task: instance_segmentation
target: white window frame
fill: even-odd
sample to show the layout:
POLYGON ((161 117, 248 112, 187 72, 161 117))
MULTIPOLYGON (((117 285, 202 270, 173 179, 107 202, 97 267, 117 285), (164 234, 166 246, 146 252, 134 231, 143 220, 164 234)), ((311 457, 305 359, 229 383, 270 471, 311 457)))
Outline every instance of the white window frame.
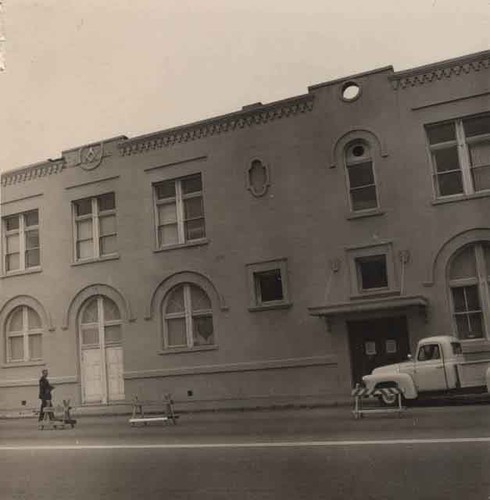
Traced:
POLYGON ((42 351, 43 337, 43 331, 41 318, 36 310, 24 304, 13 309, 9 314, 5 325, 6 337, 6 362, 9 364, 14 364, 34 362, 42 361, 43 357, 37 358, 30 358, 29 337, 35 335, 41 335, 41 349, 42 351), (24 356, 22 360, 13 360, 12 358, 10 344, 10 338, 21 337, 23 338, 23 348, 24 356), (22 330, 11 333, 10 330, 10 325, 12 317, 19 307, 22 308, 22 330), (39 318, 41 328, 29 329, 28 318, 28 309, 31 309, 39 318))
MULTIPOLYGON (((469 245, 473 250, 475 259, 476 271, 476 277, 459 278, 451 279, 449 273, 447 278, 454 335, 464 342, 471 342, 485 340, 489 338, 488 327, 490 324, 490 291, 489 287, 490 279, 490 269, 486 269, 486 262, 482 242, 474 242, 469 245), (458 313, 456 313, 452 289, 457 288, 468 287, 471 286, 477 286, 480 309, 458 313), (460 337, 457 324, 456 317, 459 314, 477 313, 481 313, 482 331, 482 337, 468 338, 464 339, 460 337)), ((452 261, 451 259, 449 269, 450 274, 452 261)))
POLYGON ((5 274, 17 273, 30 270, 40 269, 41 265, 40 231, 39 222, 39 209, 34 209, 19 213, 6 216, 2 218, 3 228, 3 234, 2 243, 4 251, 3 252, 3 263, 5 274), (37 248, 39 252, 39 264, 34 266, 27 266, 27 262, 26 255, 27 247, 26 243, 27 233, 37 230, 38 233, 39 245, 37 248), (9 236, 13 236, 17 234, 19 238, 19 267, 16 269, 8 270, 7 259, 7 240, 9 236), (32 212, 37 212, 38 217, 38 221, 37 225, 26 226, 26 215, 32 212), (17 229, 7 230, 7 220, 15 217, 19 217, 19 226, 17 229))
POLYGON ((118 251, 106 254, 101 254, 100 247, 100 242, 101 238, 109 236, 117 236, 116 196, 114 192, 110 192, 92 197, 72 200, 73 235, 74 253, 74 262, 81 262, 99 260, 108 257, 118 256, 118 251), (83 258, 78 257, 78 223, 87 220, 92 220, 92 231, 93 255, 89 257, 83 258), (101 236, 100 229, 100 219, 112 215, 115 217, 115 224, 116 228, 115 232, 101 236), (114 208, 99 212, 98 199, 109 194, 114 194, 114 208), (81 215, 77 215, 77 209, 76 204, 85 200, 90 200, 91 204, 91 214, 81 215))
POLYGON ((155 233, 156 249, 163 249, 177 245, 184 245, 196 242, 201 242, 206 240, 206 222, 204 206, 204 191, 202 185, 203 182, 201 173, 195 173, 184 177, 168 179, 157 182, 153 185, 154 205, 155 229, 155 233), (204 227, 204 236, 200 238, 190 239, 186 239, 185 234, 185 223, 184 200, 193 198, 201 198, 203 211, 204 227), (169 243, 165 244, 160 241, 159 228, 168 224, 160 224, 158 209, 160 205, 176 204, 177 243, 169 243), (201 181, 201 191, 184 194, 182 188, 182 182, 199 174, 201 181), (175 197, 171 197, 163 199, 158 199, 157 194, 157 187, 167 182, 175 182, 175 197))
POLYGON ((194 350, 206 348, 213 348, 216 344, 216 340, 214 328, 214 318, 211 299, 205 290, 201 287, 193 283, 182 283, 175 286, 170 289, 162 303, 161 314, 163 325, 162 347, 163 351, 172 351, 184 349, 194 350), (208 317, 211 316, 213 327, 213 343, 208 345, 200 346, 194 345, 193 326, 193 318, 198 317, 208 317), (169 345, 168 334, 167 320, 176 319, 182 319, 183 317, 185 321, 186 335, 186 344, 176 345, 169 345), (201 290, 207 297, 211 305, 211 309, 195 311, 192 310, 191 287, 193 286, 201 290), (168 300, 176 289, 181 286, 183 287, 184 311, 180 312, 167 313, 168 300))
POLYGON ((481 142, 490 142, 490 134, 484 134, 470 137, 466 137, 464 129, 464 121, 474 118, 478 118, 479 114, 428 125, 428 129, 435 126, 442 126, 445 124, 454 124, 455 130, 455 139, 437 144, 430 144, 427 132, 427 142, 431 160, 433 184, 434 194, 437 199, 446 199, 456 197, 466 196, 478 193, 490 192, 490 188, 479 190, 475 190, 472 174, 471 155, 470 157, 469 145, 481 142), (443 172, 446 173, 460 171, 461 173, 463 192, 445 195, 439 193, 437 166, 434 156, 435 151, 449 148, 456 147, 458 156, 459 169, 443 172))

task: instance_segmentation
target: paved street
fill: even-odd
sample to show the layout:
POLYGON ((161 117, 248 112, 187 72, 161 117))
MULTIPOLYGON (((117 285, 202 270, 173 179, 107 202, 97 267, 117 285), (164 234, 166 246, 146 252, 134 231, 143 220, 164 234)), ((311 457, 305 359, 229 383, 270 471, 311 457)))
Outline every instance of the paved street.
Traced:
POLYGON ((129 427, 126 417, 83 417, 74 430, 38 431, 32 419, 0 421, 0 469, 2 473, 0 499, 132 499, 139 498, 202 499, 402 499, 487 499, 490 495, 490 405, 466 406, 410 408, 402 417, 373 415, 361 420, 354 420, 348 408, 272 411, 214 413, 183 415, 177 426, 159 425, 137 428, 129 427))

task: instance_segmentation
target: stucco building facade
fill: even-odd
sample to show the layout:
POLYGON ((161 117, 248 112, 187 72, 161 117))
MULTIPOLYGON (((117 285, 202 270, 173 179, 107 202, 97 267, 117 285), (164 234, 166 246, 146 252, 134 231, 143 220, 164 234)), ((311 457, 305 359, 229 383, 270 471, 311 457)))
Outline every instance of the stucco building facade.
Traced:
POLYGON ((490 355, 490 223, 490 51, 400 72, 388 67, 310 87, 306 94, 270 104, 256 103, 234 113, 135 138, 121 136, 66 151, 58 158, 1 174, 2 260, 0 308, 0 408, 36 404, 39 371, 48 366, 57 399, 69 397, 75 404, 112 404, 132 398, 156 399, 169 391, 176 400, 193 407, 216 407, 326 403, 345 398, 352 385, 375 366, 405 358, 420 337, 447 332, 461 337, 469 364, 490 355))

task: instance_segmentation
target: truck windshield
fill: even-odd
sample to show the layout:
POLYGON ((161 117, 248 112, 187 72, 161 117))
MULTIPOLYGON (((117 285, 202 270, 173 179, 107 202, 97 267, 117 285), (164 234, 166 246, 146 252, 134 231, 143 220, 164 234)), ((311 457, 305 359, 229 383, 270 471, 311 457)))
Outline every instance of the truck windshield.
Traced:
POLYGON ((462 354, 462 347, 460 343, 458 342, 451 342, 452 350, 454 355, 462 354))

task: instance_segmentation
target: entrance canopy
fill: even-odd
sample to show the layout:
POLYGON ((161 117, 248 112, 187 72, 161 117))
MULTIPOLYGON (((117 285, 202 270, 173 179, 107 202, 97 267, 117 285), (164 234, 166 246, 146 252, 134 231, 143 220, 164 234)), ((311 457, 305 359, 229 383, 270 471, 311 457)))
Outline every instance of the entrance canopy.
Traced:
POLYGON ((411 307, 418 308, 425 315, 427 314, 428 300, 425 296, 401 296, 393 297, 372 299, 354 300, 349 302, 332 304, 307 308, 312 316, 322 316, 329 317, 354 313, 358 313, 382 310, 388 310, 405 309, 411 307))

